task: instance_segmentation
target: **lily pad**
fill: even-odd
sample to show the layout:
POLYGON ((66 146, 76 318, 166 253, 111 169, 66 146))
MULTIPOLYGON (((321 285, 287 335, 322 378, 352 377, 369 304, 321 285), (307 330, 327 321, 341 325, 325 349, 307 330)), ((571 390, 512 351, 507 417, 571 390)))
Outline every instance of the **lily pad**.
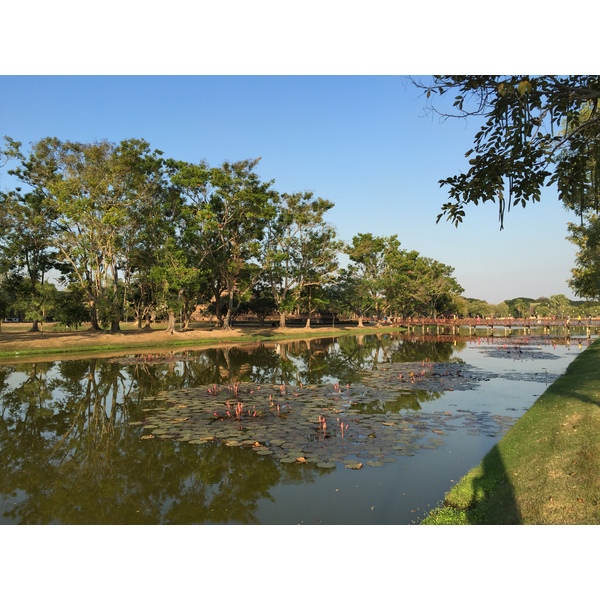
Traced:
POLYGON ((451 386, 457 389, 474 389, 479 378, 464 364, 439 363, 424 365, 420 363, 388 363, 377 370, 362 373, 362 383, 337 391, 329 384, 299 387, 286 385, 285 394, 275 385, 214 385, 162 392, 150 398, 158 405, 148 411, 148 418, 137 423, 155 435, 194 444, 216 441, 231 447, 241 446, 263 454, 271 454, 275 460, 292 463, 299 458, 324 468, 334 468, 337 463, 359 463, 354 458, 368 459, 372 467, 394 460, 393 456, 412 456, 417 452, 435 449, 444 444, 440 439, 426 436, 441 436, 452 427, 467 428, 478 435, 492 435, 509 427, 515 421, 502 421, 492 415, 482 416, 472 412, 427 414, 393 408, 388 403, 404 402, 400 397, 413 397, 418 387, 420 398, 432 398, 445 387, 451 386), (423 447, 416 442, 425 437, 423 447))
POLYGON ((363 467, 363 463, 359 462, 347 462, 346 464, 345 462, 345 467, 351 469, 357 470, 362 468, 363 467))

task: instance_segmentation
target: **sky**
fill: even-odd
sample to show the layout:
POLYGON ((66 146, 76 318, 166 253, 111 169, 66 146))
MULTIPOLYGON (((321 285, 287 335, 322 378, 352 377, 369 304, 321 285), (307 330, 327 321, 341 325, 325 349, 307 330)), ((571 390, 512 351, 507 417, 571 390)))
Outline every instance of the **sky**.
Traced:
MULTIPOLYGON (((576 299, 568 286, 577 248, 566 239, 569 219, 553 190, 545 189, 540 204, 512 209, 501 232, 494 203, 471 208, 460 227, 436 218, 447 196, 439 181, 469 168, 465 154, 481 124, 477 119, 441 121, 425 114, 425 99, 409 78, 427 79, 432 73, 578 73, 594 71, 596 51, 585 31, 594 31, 592 22, 581 21, 576 32, 561 31, 560 43, 548 44, 545 32, 556 28, 553 11, 540 11, 538 5, 506 0, 501 11, 467 0, 433 10, 381 0, 373 0, 367 5, 351 0, 307 0, 301 5, 264 0, 193 4, 180 0, 168 3, 105 0, 100 11, 69 0, 7 4, 3 9, 3 35, 4 60, 0 61, 0 133, 28 145, 46 136, 83 142, 142 138, 169 157, 218 165, 224 161, 262 157, 256 172, 280 192, 310 191, 335 203, 326 219, 336 227, 339 238, 348 242, 359 233, 398 237, 402 247, 451 266, 465 296, 496 303, 519 296, 535 298, 560 294, 576 299), (567 49, 576 45, 578 51, 574 62, 567 49), (27 22, 26 34, 16 25, 27 22)), ((5 168, 0 170, 0 189, 12 187, 5 168)))
MULTIPOLYGON (((444 122, 425 113, 425 97, 406 75, 47 75, 5 75, 0 77, 0 133, 23 143, 23 148, 47 135, 83 143, 104 139, 117 143, 128 138, 142 138, 169 157, 194 162, 205 160, 215 167, 224 161, 262 157, 256 172, 280 192, 308 191, 335 204, 325 218, 337 228, 338 237, 349 243, 358 232, 384 236, 397 235, 403 249, 415 251, 455 268, 454 275, 467 296, 494 303, 520 296, 535 298, 560 294, 575 298, 566 283, 575 258, 575 246, 566 240, 568 215, 551 190, 545 190, 541 204, 512 210, 500 232, 496 205, 471 207, 459 228, 444 220, 436 224, 436 217, 447 198, 438 181, 467 168, 465 156, 481 121, 448 120, 444 122)), ((4 191, 14 184, 6 174, 7 165, 0 173, 0 186, 4 191)))

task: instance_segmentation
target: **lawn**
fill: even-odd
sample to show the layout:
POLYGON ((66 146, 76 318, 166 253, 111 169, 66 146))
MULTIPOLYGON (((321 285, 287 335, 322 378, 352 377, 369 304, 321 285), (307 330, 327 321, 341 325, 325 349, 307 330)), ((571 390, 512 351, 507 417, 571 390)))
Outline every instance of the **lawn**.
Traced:
POLYGON ((484 458, 482 462, 457 483, 447 494, 443 506, 432 511, 422 524, 569 524, 600 524, 600 339, 573 360, 563 376, 556 380, 504 437, 484 458))

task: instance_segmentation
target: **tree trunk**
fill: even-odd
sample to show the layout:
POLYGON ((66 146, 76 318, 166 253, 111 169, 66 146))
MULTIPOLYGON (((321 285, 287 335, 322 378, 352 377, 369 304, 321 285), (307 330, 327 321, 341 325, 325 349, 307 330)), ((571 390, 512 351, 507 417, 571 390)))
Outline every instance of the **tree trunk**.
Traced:
POLYGON ((221 312, 220 299, 215 294, 215 317, 217 322, 217 326, 223 326, 223 322, 221 312))
POLYGON ((120 320, 123 315, 123 303, 119 302, 118 275, 118 271, 116 262, 113 258, 111 266, 113 277, 112 285, 111 314, 111 334, 120 332, 120 320))
POLYGON ((102 329, 101 328, 98 321, 97 309, 95 305, 95 303, 92 303, 90 307, 90 321, 91 329, 95 331, 99 331, 102 329))
POLYGON ((228 299, 227 312, 224 319, 223 324, 224 329, 231 330, 231 317, 233 310, 233 297, 234 293, 233 286, 229 284, 228 289, 228 299))
POLYGON ((358 327, 364 327, 363 318, 363 317, 361 314, 358 318, 358 327))
POLYGON ((280 314, 280 318, 279 327, 281 328, 285 328, 286 326, 286 316, 287 312, 285 311, 281 311, 280 314))
POLYGON ((231 329, 230 322, 230 313, 228 310, 223 320, 223 328, 228 330, 231 329))
POLYGON ((309 315, 306 320, 305 328, 308 329, 312 328, 311 327, 311 319, 310 315, 309 315))
POLYGON ((168 314, 168 320, 167 329, 166 331, 171 334, 173 334, 175 329, 175 315, 173 311, 169 309, 168 314))
POLYGON ((40 331, 39 326, 39 321, 36 319, 34 319, 31 329, 28 331, 32 332, 36 332, 36 333, 40 331))

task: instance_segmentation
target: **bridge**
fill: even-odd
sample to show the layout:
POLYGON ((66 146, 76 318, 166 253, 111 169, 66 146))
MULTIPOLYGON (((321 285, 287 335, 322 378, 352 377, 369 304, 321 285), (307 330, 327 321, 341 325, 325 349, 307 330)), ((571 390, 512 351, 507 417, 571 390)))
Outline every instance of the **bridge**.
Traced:
POLYGON ((392 324, 406 327, 411 332, 420 331, 424 333, 433 330, 437 333, 448 333, 459 335, 467 330, 469 335, 484 335, 493 336, 495 331, 508 335, 513 332, 521 332, 525 334, 540 333, 549 335, 568 336, 572 333, 584 334, 588 337, 600 333, 600 318, 584 318, 578 319, 562 318, 436 318, 418 317, 420 318, 394 319, 392 324))

